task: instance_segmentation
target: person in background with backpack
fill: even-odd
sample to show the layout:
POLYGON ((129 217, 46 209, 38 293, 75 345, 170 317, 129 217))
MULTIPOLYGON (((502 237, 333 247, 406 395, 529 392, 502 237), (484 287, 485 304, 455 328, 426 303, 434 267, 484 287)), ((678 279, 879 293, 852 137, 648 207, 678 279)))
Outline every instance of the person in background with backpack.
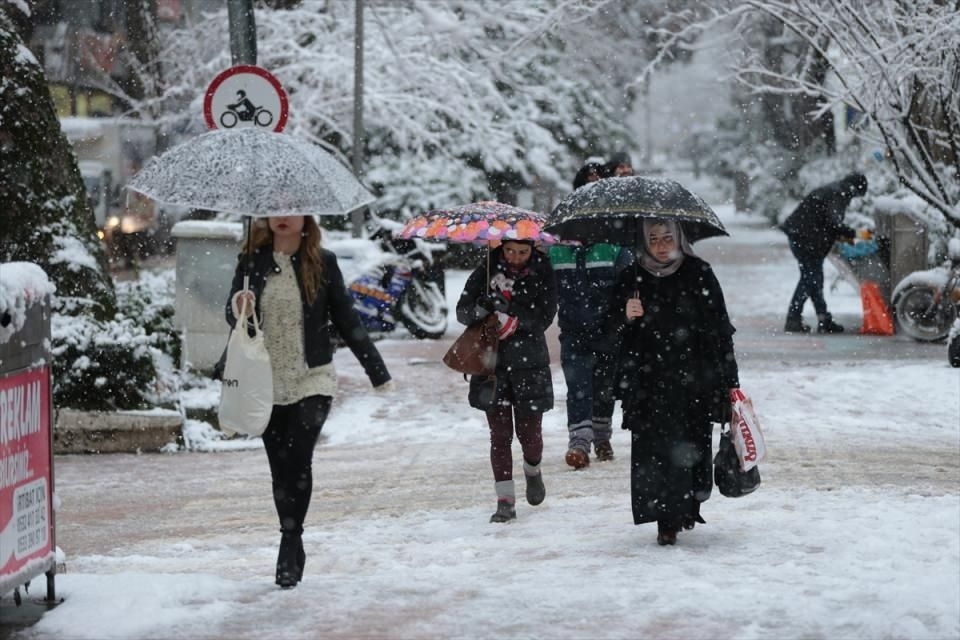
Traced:
POLYGON ((321 247, 321 232, 313 216, 288 216, 257 220, 252 226, 252 253, 241 253, 226 307, 226 318, 232 329, 241 317, 241 308, 254 309, 261 320, 264 339, 273 372, 274 404, 269 422, 262 436, 271 472, 274 503, 280 523, 281 537, 276 568, 276 584, 284 588, 295 587, 302 578, 306 558, 302 540, 303 527, 312 494, 312 459, 315 446, 337 390, 337 377, 333 362, 334 351, 330 333, 332 324, 361 364, 375 390, 383 392, 392 388, 391 376, 355 312, 335 255, 321 247), (249 290, 242 290, 245 276, 249 276, 249 290))
POLYGON ((512 443, 514 431, 522 447, 527 502, 535 507, 545 500, 545 489, 540 468, 543 447, 542 415, 553 407, 553 392, 549 353, 545 334, 557 311, 556 286, 547 259, 536 249, 533 241, 505 240, 469 276, 456 306, 457 320, 468 327, 496 313, 500 328, 494 377, 471 375, 468 400, 471 407, 485 412, 490 432, 490 456, 498 507, 489 520, 493 523, 504 523, 516 519, 512 443))
MULTIPOLYGON (((567 389, 566 399, 568 444, 564 462, 576 470, 589 466, 591 446, 598 461, 608 461, 614 458, 612 443, 612 418, 615 406, 614 378, 618 340, 606 331, 612 290, 617 273, 632 262, 633 257, 628 249, 605 243, 581 245, 554 245, 549 250, 550 261, 555 274, 559 305, 558 324, 560 329, 561 363, 567 389)), ((580 188, 575 178, 574 189, 580 188)))

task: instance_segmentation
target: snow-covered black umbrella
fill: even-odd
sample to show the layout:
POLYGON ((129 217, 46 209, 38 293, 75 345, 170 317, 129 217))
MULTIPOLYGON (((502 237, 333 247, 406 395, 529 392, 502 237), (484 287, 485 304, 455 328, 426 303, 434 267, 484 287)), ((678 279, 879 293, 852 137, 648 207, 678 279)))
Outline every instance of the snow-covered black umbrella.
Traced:
POLYGON ((587 184, 568 195, 556 206, 544 228, 564 241, 597 242, 625 245, 636 243, 642 234, 642 219, 647 218, 666 218, 680 222, 690 243, 708 237, 728 234, 715 212, 699 197, 674 180, 667 178, 637 176, 608 178, 587 184))

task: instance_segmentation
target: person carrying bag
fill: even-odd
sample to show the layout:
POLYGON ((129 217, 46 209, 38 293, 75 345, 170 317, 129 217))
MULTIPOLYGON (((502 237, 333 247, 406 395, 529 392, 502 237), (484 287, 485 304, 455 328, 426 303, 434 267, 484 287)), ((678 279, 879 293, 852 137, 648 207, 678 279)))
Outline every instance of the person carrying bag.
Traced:
MULTIPOLYGON (((390 390, 393 382, 383 360, 358 318, 334 253, 322 248, 320 230, 313 216, 286 216, 254 221, 250 247, 240 256, 226 308, 227 321, 234 330, 226 359, 224 385, 227 395, 220 410, 240 414, 246 398, 234 398, 234 379, 238 388, 254 374, 272 377, 272 396, 268 422, 261 433, 271 472, 274 503, 281 531, 275 582, 282 588, 295 587, 302 579, 306 557, 302 540, 303 528, 312 495, 312 461, 314 448, 338 388, 331 332, 334 328, 363 367, 375 391, 390 390), (245 335, 246 309, 252 310, 252 347, 245 335), (253 356, 237 374, 231 366, 253 356), (262 321, 262 350, 258 344, 262 321), (237 407, 225 406, 236 401, 237 407)), ((264 381, 258 393, 267 387, 264 381)))

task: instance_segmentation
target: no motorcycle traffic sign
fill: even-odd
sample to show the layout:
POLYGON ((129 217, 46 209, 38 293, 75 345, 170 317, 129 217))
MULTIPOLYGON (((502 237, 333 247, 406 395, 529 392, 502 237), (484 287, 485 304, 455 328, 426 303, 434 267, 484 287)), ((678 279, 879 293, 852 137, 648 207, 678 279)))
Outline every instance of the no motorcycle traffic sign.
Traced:
POLYGON ((286 94, 276 77, 263 68, 249 65, 240 65, 229 68, 217 75, 207 89, 204 100, 204 116, 209 129, 225 129, 247 127, 258 127, 278 132, 282 131, 286 123, 288 115, 288 102, 286 94))

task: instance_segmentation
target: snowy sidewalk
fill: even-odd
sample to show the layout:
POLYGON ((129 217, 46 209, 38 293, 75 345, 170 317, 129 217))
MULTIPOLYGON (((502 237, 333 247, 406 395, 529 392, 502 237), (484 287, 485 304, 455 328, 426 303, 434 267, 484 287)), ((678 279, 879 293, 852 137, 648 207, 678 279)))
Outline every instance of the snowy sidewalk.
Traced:
MULTIPOLYGON (((696 249, 715 265, 736 327, 742 386, 755 400, 769 446, 760 490, 736 501, 715 493, 702 511, 707 523, 681 535, 676 547, 657 547, 654 525, 632 526, 629 504, 629 433, 614 431, 616 459, 575 473, 562 463, 566 444, 563 375, 554 367, 557 407, 544 418, 546 503, 533 508, 520 501, 516 523, 495 526, 486 522, 495 505, 483 416, 466 405, 466 383, 438 362, 458 328, 436 344, 393 337, 378 343, 399 386, 388 398, 368 393, 369 385, 349 351, 336 355, 343 387, 314 458, 314 497, 305 532, 307 563, 303 584, 289 592, 272 585, 278 535, 262 449, 209 454, 67 456, 57 457, 58 544, 67 555, 67 572, 56 579, 65 602, 13 638, 62 640, 86 638, 804 638, 958 638, 960 629, 960 371, 948 368, 942 345, 921 345, 896 338, 785 336, 779 331, 797 271, 782 236, 721 209, 733 236, 696 249)), ((826 296, 838 319, 852 329, 859 323, 859 297, 847 285, 826 296)), ((447 296, 455 300, 466 274, 451 273, 447 296)))

